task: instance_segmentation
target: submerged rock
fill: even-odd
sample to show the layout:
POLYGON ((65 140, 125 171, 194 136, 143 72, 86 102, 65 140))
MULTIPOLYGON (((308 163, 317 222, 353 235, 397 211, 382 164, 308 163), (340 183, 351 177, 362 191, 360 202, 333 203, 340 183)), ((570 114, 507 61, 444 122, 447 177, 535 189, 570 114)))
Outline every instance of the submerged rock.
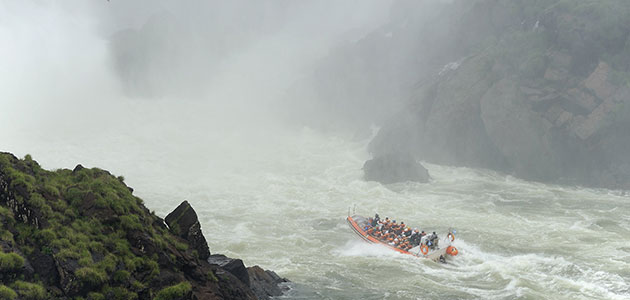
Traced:
POLYGON ((429 181, 430 177, 427 169, 418 162, 409 154, 385 154, 370 160, 366 161, 363 167, 365 180, 370 181, 377 181, 386 184, 408 181, 412 181, 425 183, 429 181))

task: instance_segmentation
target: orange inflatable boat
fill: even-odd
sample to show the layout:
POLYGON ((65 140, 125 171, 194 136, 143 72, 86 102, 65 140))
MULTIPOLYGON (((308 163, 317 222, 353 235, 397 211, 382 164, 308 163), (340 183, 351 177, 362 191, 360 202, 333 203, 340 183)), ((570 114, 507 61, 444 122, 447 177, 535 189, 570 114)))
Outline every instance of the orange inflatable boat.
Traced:
POLYGON ((431 243, 427 243, 424 238, 419 245, 407 250, 397 247, 392 244, 377 238, 367 232, 371 228, 370 219, 360 215, 347 216, 347 222, 354 232, 367 242, 376 244, 380 244, 400 253, 428 259, 435 261, 445 262, 446 257, 458 255, 458 251, 455 247, 451 245, 455 238, 454 231, 449 231, 445 238, 441 240, 435 245, 431 247, 431 243))

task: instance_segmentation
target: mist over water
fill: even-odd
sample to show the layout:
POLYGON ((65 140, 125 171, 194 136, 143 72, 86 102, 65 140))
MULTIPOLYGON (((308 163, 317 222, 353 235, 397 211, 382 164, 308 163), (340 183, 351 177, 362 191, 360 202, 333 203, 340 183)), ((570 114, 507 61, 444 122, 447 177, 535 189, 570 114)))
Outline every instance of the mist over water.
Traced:
MULTIPOLYGON (((363 180, 362 164, 370 157, 366 149, 371 136, 356 138, 353 131, 327 132, 284 122, 278 102, 291 83, 323 57, 336 41, 357 38, 384 19, 382 12, 388 3, 366 2, 352 22, 339 21, 360 2, 341 3, 321 37, 305 35, 322 21, 306 12, 310 9, 323 12, 330 2, 291 5, 279 24, 240 22, 262 31, 244 35, 241 27, 231 29, 230 49, 213 50, 219 57, 213 70, 197 70, 196 93, 180 92, 177 85, 159 90, 160 97, 130 92, 117 72, 109 37, 123 28, 140 28, 152 14, 167 9, 176 19, 200 7, 173 8, 168 2, 157 2, 137 20, 132 17, 142 9, 118 4, 83 4, 75 6, 48 2, 0 3, 0 45, 0 79, 0 138, 2 149, 20 156, 30 153, 45 169, 72 168, 77 164, 105 169, 126 177, 126 182, 159 216, 165 216, 183 200, 188 200, 197 211, 211 251, 243 259, 246 265, 260 265, 294 281, 288 299, 630 299, 630 202, 623 192, 531 183, 491 171, 426 164, 434 180, 427 184, 405 183, 386 186, 363 180), (429 231, 444 233, 449 226, 457 229, 456 246, 461 254, 444 265, 398 254, 378 246, 363 243, 346 225, 347 210, 355 205, 358 214, 387 216, 429 231)), ((197 36, 212 37, 223 30, 194 29, 197 36)), ((265 2, 273 16, 287 3, 265 2)), ((238 4, 224 6, 219 12, 232 12, 238 4)), ((159 75, 151 84, 167 84, 159 75)), ((203 24, 201 16, 187 24, 203 24)))

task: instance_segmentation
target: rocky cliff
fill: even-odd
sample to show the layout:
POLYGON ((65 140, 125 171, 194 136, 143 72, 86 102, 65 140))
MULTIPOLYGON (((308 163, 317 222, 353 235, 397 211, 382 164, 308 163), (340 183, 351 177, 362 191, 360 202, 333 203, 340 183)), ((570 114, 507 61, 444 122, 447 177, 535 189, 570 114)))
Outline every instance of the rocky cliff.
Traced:
POLYGON ((331 56, 309 80, 307 86, 318 91, 316 108, 336 107, 337 111, 327 114, 332 118, 346 119, 356 124, 374 122, 383 126, 368 148, 375 157, 397 153, 412 153, 416 159, 442 164, 478 167, 498 170, 531 180, 616 188, 630 188, 630 159, 625 153, 630 146, 630 59, 630 23, 626 21, 630 10, 630 2, 621 0, 559 0, 503 1, 498 0, 408 1, 395 1, 389 23, 361 40, 349 43, 332 52, 331 56), (389 120, 381 121, 385 114, 389 115, 389 120), (360 120, 357 115, 368 116, 360 120), (338 68, 337 72, 326 72, 338 68))
POLYGON ((246 268, 241 260, 211 255, 196 214, 188 202, 184 202, 163 220, 147 209, 141 200, 132 194, 133 190, 125 185, 122 177, 114 177, 109 172, 95 168, 89 169, 78 166, 73 170, 45 171, 29 155, 21 160, 8 153, 0 153, 0 288, 0 298, 5 299, 264 299, 282 294, 280 283, 288 281, 269 271, 264 271, 258 266, 246 268))
POLYGON ((370 146, 371 151, 377 154, 403 150, 414 153, 419 159, 446 164, 482 167, 505 171, 527 179, 618 188, 630 188, 630 158, 624 153, 630 144, 630 116, 628 108, 630 104, 630 25, 624 18, 630 10, 630 1, 547 1, 515 2, 487 0, 475 1, 469 12, 470 16, 488 23, 476 50, 472 49, 466 55, 446 66, 428 82, 416 90, 411 102, 399 116, 386 124, 370 146))

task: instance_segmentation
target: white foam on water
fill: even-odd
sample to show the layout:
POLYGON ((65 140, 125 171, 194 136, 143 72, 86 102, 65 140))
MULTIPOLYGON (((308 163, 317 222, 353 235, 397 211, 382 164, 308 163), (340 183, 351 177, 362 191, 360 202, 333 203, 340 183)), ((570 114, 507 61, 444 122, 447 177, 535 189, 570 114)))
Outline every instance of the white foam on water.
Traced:
POLYGON ((360 242, 350 241, 338 250, 333 251, 333 253, 341 256, 350 257, 369 257, 390 258, 399 257, 404 255, 393 250, 383 245, 376 244, 372 244, 365 242, 360 242))

